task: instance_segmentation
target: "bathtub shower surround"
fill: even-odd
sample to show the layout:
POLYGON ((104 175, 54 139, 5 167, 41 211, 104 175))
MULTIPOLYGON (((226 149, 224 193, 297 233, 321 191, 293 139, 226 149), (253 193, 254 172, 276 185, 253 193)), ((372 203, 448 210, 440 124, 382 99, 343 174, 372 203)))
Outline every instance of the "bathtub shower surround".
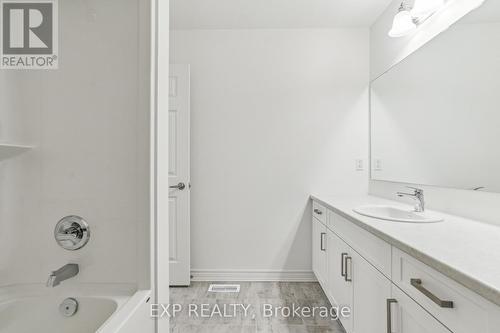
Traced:
POLYGON ((142 54, 137 52, 139 45, 138 30, 148 23, 137 15, 138 11, 144 15, 142 1, 133 0, 93 2, 92 10, 98 14, 95 21, 89 20, 87 7, 81 2, 59 2, 61 51, 65 58, 58 70, 48 72, 36 71, 0 71, 1 89, 1 123, 0 142, 11 142, 33 146, 26 152, 1 163, 1 182, 2 198, 0 210, 3 235, 9 236, 1 242, 1 252, 17 255, 1 256, 2 285, 45 282, 48 272, 72 260, 82 266, 78 282, 138 283, 141 277, 140 248, 147 240, 149 213, 148 185, 149 177, 149 117, 141 93, 145 93, 138 83, 147 72, 140 74, 147 65, 147 50, 142 54), (60 219, 69 215, 83 216, 92 229, 92 238, 85 247, 77 251, 65 251, 54 242, 53 228, 60 219), (15 232, 14 227, 22 224, 30 230, 30 234, 15 232), (40 264, 26 267, 24 262, 36 262, 40 264), (118 7, 121 15, 115 15, 118 7))
MULTIPOLYGON (((0 332, 95 332, 101 327, 103 332, 114 332, 145 307, 152 288, 150 237, 150 122, 150 18, 151 12, 150 1, 128 0, 86 1, 58 1, 58 68, 50 71, 24 70, 0 70, 0 332), (58 308, 67 298, 74 298, 78 304, 77 311, 71 317, 65 317, 58 308), (54 235, 54 227, 65 216, 69 221, 60 224, 54 235), (103 324, 109 319, 113 327, 103 324)), ((141 313, 143 330, 152 332, 154 323, 141 313)))

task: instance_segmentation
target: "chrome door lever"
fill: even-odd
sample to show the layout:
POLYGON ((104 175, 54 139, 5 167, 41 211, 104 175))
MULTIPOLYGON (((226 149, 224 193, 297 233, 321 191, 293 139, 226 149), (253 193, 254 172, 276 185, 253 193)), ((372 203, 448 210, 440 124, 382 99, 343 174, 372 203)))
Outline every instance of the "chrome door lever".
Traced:
POLYGON ((174 189, 183 190, 187 187, 186 186, 184 183, 181 182, 176 185, 170 186, 169 187, 170 189, 174 189))

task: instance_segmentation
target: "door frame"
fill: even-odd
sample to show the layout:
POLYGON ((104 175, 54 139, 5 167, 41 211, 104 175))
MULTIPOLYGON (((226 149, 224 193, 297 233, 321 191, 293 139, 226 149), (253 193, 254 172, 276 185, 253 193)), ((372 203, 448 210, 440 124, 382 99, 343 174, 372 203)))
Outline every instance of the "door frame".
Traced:
MULTIPOLYGON (((153 300, 149 303, 164 304, 169 304, 169 240, 168 205, 162 204, 168 201, 169 193, 168 164, 168 145, 159 145, 160 142, 168 142, 169 134, 169 123, 168 119, 169 105, 169 95, 161 92, 168 91, 169 81, 169 0, 151 0, 150 48, 151 52, 150 81, 151 92, 150 101, 150 113, 151 117, 150 124, 151 133, 150 140, 150 246, 151 284, 153 291, 153 300)), ((156 318, 155 323, 155 332, 162 333, 169 333, 169 318, 156 318)))

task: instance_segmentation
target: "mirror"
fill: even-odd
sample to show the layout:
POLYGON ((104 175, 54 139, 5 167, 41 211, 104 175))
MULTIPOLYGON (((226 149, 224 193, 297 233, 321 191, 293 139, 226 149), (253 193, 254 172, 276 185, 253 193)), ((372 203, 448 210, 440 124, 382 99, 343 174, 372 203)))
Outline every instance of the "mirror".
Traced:
POLYGON ((371 83, 371 179, 467 189, 500 192, 500 0, 487 0, 484 4, 371 83))

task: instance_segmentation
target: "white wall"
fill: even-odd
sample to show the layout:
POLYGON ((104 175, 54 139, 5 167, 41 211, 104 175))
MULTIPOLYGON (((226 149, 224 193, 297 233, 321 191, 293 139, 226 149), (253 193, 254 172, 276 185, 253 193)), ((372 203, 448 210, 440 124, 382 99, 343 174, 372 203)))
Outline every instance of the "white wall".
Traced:
POLYGON ((311 192, 330 193, 362 193, 367 191, 367 172, 355 171, 355 159, 364 158, 367 164, 368 119, 368 31, 364 29, 339 30, 176 30, 171 35, 171 63, 191 64, 192 132, 191 162, 192 168, 192 266, 194 270, 306 270, 311 270, 310 213, 308 198, 311 192))
POLYGON ((0 142, 23 143, 36 146, 31 152, 0 163, 0 236, 0 285, 23 283, 45 283, 49 272, 69 262, 80 263, 80 275, 67 283, 95 282, 102 283, 132 283, 142 285, 147 279, 148 256, 149 192, 149 92, 141 84, 149 74, 147 70, 148 48, 139 49, 138 44, 144 45, 142 33, 147 32, 148 21, 140 21, 140 15, 147 14, 138 0, 110 0, 112 1, 59 2, 60 58, 60 69, 53 71, 32 71, 0 72, 0 106, 1 122, 0 142), (82 215, 91 227, 91 239, 85 248, 73 252, 64 250, 56 244, 53 234, 54 226, 60 218, 70 214, 82 215), (140 24, 146 24, 146 29, 140 28, 140 24))
MULTIPOLYGON (((455 0, 449 4, 454 5, 453 10, 442 16, 436 16, 428 25, 421 26, 416 34, 402 39, 392 39, 387 36, 395 9, 400 1, 395 1, 371 28, 370 38, 371 42, 371 75, 372 79, 383 73, 420 47, 430 39, 443 31, 451 24, 482 2, 482 0, 472 1, 455 0)), ((425 189, 427 206, 433 209, 440 210, 491 223, 499 224, 497 207, 500 207, 500 194, 494 193, 479 192, 420 185, 425 189)), ((395 192, 401 190, 405 184, 401 183, 380 181, 370 181, 369 190, 371 194, 385 197, 396 200, 395 192)), ((487 0, 479 10, 486 13, 492 9, 498 7, 498 2, 494 0, 487 0)))

